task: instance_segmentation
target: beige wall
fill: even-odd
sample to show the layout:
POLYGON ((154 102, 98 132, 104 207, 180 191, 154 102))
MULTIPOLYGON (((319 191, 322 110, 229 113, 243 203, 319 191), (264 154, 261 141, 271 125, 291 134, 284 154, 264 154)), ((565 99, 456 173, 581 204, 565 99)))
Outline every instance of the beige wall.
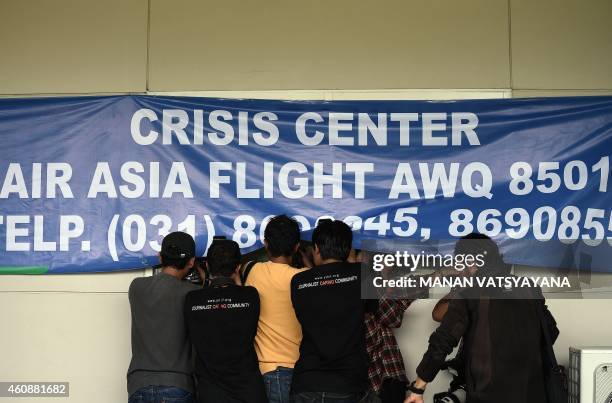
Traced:
MULTIPOLYGON (((69 399, 47 398, 20 398, 19 402, 43 402, 106 403, 127 401, 125 377, 130 357, 130 316, 127 290, 132 278, 143 275, 143 271, 109 274, 50 276, 0 276, 0 319, 3 323, 0 335, 0 377, 2 381, 29 382, 70 382, 70 395, 69 399)), ((9 398, 0 398, 0 402, 13 401, 9 398)))
POLYGON ((11 94, 141 92, 146 88, 147 22, 147 0, 0 0, 0 94, 11 94))
MULTIPOLYGON (((125 292, 131 279, 143 273, 131 273, 65 276, 4 276, 0 288, 0 318, 3 322, 3 330, 0 334, 0 354, 2 358, 0 377, 3 381, 70 381, 70 399, 22 398, 20 402, 28 403, 60 401, 102 403, 126 401, 125 376, 130 356, 129 323, 129 306, 125 292)), ((612 310, 612 300, 590 300, 551 300, 547 302, 557 321, 562 333, 555 346, 559 360, 567 366, 569 345, 612 345, 612 323, 605 319, 605 313, 612 310)), ((430 315, 435 301, 416 301, 406 313, 403 327, 397 332, 398 342, 402 349, 410 377, 414 377, 416 366, 426 348, 428 336, 435 327, 430 315)), ((442 373, 429 388, 431 392, 443 390, 448 386, 448 377, 442 373)), ((0 398, 0 402, 11 400, 0 398)))
MULTIPOLYGON (((70 399, 47 398, 23 398, 18 400, 24 402, 53 401, 88 402, 105 403, 126 401, 125 375, 130 355, 129 322, 129 305, 125 294, 100 292, 90 293, 45 292, 0 292, 1 318, 5 322, 0 336, 2 360, 0 378, 4 381, 55 382, 70 382, 70 399)), ((0 401, 8 401, 13 399, 0 397, 0 401)))
MULTIPOLYGON (((451 99, 496 97, 612 94, 612 3, 608 0, 381 0, 289 1, 129 0, 0 0, 0 96, 59 94, 186 92, 216 96, 309 99, 451 99)), ((126 292, 129 281, 143 272, 113 274, 57 276, 0 276, 0 358, 0 380, 71 381, 71 402, 105 403, 125 401, 125 373, 129 359, 129 315, 126 292)), ((611 300, 576 300, 549 302, 563 332, 556 348, 561 360, 566 363, 569 344, 612 345, 612 324, 600 318, 612 309, 611 300)), ((430 318, 432 302, 422 300, 409 309, 404 327, 397 334, 404 353, 411 377, 433 325, 430 318)), ((19 402, 42 402, 48 399, 23 399, 19 402)))
POLYGON ((512 89, 574 89, 578 90, 593 89, 612 89, 612 1, 606 0, 511 0, 511 9, 512 89))
POLYGON ((516 89, 523 95, 538 95, 533 91, 580 90, 612 90, 612 2, 605 0, 338 0, 331 1, 317 0, 230 0, 222 2, 203 0, 0 0, 0 94, 43 94, 169 91, 322 90, 414 89, 516 89))
POLYGON ((297 0, 251 1, 231 0, 221 3, 192 0, 167 1, 153 0, 151 4, 150 89, 156 91, 190 90, 315 89, 410 88, 507 88, 509 84, 507 5, 505 0, 428 1, 382 0, 378 1, 324 0, 301 1, 297 0))

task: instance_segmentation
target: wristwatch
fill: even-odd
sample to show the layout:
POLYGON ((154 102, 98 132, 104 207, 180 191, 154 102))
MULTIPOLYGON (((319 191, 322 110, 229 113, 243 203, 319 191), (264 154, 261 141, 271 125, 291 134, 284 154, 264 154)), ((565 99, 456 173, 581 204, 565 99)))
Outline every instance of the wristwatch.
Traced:
POLYGON ((407 386, 407 390, 408 390, 412 393, 420 395, 423 395, 425 391, 425 389, 416 388, 415 383, 414 381, 407 386))

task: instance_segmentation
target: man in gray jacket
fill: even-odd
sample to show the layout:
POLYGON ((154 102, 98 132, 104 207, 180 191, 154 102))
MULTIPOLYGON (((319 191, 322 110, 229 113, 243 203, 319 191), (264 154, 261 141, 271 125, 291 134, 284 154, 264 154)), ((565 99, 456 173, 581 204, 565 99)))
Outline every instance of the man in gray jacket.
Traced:
POLYGON ((132 322, 131 338, 132 342, 132 357, 127 376, 127 386, 129 397, 129 403, 155 403, 168 400, 179 403, 194 403, 193 367, 190 341, 188 341, 183 314, 184 301, 187 293, 200 288, 183 280, 193 266, 195 259, 195 242, 191 236, 182 232, 175 232, 168 235, 163 239, 160 255, 162 270, 157 276, 136 278, 129 287, 129 294, 132 322))

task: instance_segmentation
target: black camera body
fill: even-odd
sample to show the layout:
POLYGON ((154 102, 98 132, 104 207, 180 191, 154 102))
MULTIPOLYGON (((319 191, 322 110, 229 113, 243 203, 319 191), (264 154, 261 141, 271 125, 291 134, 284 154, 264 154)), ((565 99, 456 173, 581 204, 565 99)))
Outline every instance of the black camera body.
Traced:
POLYGON ((464 389, 459 388, 458 390, 444 392, 434 395, 434 403, 465 403, 466 399, 466 394, 464 389))
POLYGON ((463 375, 462 347, 460 351, 454 359, 445 362, 443 368, 450 373, 453 377, 448 391, 435 394, 433 398, 435 403, 465 403, 467 399, 467 395, 465 387, 465 381, 463 375))
MULTIPOLYGON (((206 264, 206 257, 196 257, 195 260, 194 267, 190 269, 189 273, 186 275, 185 280, 197 285, 202 285, 206 287, 210 283, 208 270, 206 264), (198 268, 200 268, 204 274, 204 278, 201 278, 198 268)), ((211 245, 219 241, 223 241, 227 240, 227 236, 214 236, 211 245)))

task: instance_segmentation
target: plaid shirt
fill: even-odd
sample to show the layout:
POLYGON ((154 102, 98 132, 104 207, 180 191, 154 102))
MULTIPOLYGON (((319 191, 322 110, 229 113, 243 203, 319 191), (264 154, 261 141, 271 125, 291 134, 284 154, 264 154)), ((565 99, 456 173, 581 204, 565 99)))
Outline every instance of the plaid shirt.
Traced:
POLYGON ((382 298, 379 302, 379 307, 375 314, 370 313, 366 314, 365 320, 366 330, 366 346, 370 361, 368 372, 371 387, 376 393, 380 392, 384 379, 389 378, 394 378, 404 382, 408 383, 402 355, 392 330, 401 326, 404 312, 414 300, 412 299, 388 299, 382 298))

